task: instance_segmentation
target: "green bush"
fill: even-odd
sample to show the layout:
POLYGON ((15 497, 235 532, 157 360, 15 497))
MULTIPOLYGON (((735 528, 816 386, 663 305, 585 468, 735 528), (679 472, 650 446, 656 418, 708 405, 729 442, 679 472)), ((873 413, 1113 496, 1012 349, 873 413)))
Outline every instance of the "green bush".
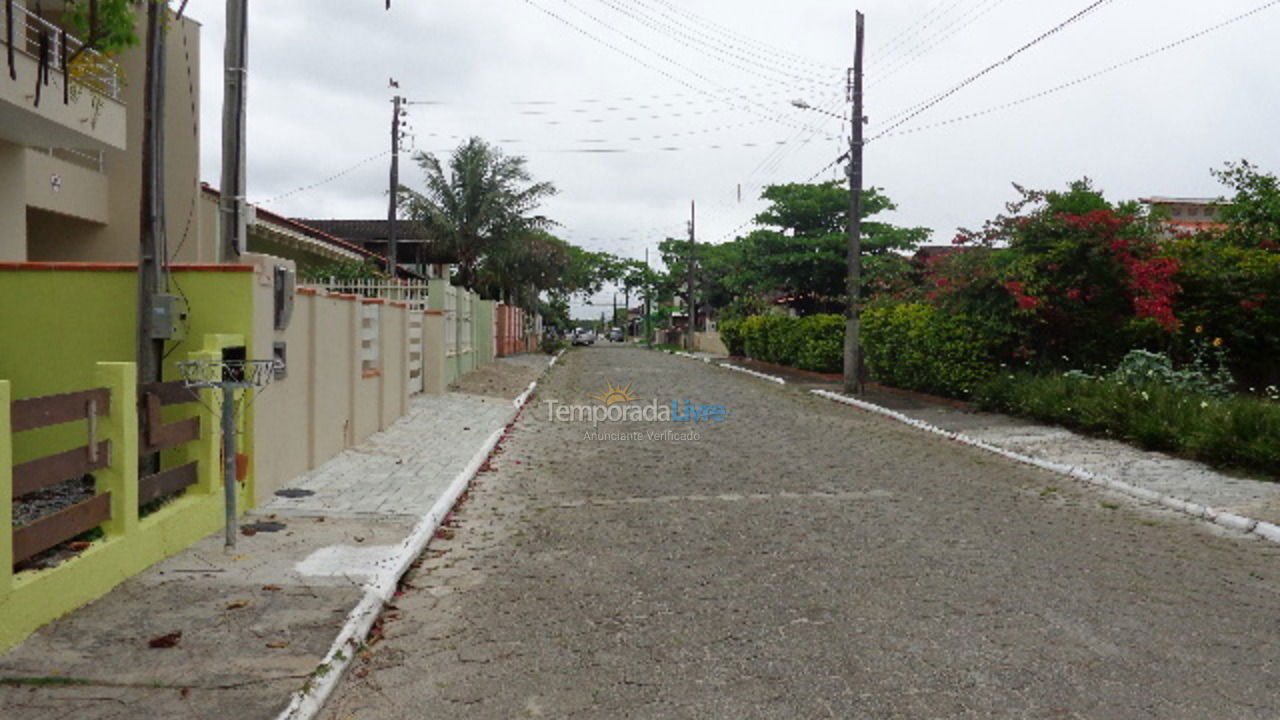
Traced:
POLYGON ((726 336, 723 324, 721 328, 722 337, 733 354, 742 354, 760 361, 820 372, 837 372, 841 369, 844 332, 844 319, 837 315, 813 315, 802 318, 779 316, 752 316, 743 321, 726 336))
POLYGON ((745 355, 743 328, 744 321, 740 320, 726 320, 720 322, 718 326, 721 339, 724 343, 730 354, 734 356, 741 356, 745 355))
POLYGON ((1079 375, 1038 375, 1020 373, 998 375, 980 386, 973 397, 982 409, 1032 418, 1136 443, 1148 449, 1171 452, 1211 464, 1255 471, 1275 478, 1280 467, 1280 402, 1243 396, 1217 399, 1157 382, 1134 384, 1107 378, 1091 378, 1079 375))
POLYGON ((800 331, 801 343, 797 356, 796 366, 805 370, 828 373, 840 372, 843 368, 843 351, 845 331, 845 317, 837 315, 824 314, 805 317, 800 322, 800 331))
POLYGON ((967 398, 975 387, 991 375, 996 367, 993 357, 998 343, 979 332, 979 325, 963 316, 950 315, 923 303, 873 305, 863 311, 861 337, 865 361, 872 376, 878 381, 893 387, 967 398))

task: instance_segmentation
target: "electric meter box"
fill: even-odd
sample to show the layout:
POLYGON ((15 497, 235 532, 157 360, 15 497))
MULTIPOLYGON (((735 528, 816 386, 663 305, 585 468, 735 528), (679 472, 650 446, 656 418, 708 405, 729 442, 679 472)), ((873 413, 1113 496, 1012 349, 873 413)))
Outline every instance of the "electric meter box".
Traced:
POLYGON ((180 342, 185 339, 188 322, 188 307, 185 298, 175 295, 159 294, 154 296, 151 330, 152 339, 180 342))

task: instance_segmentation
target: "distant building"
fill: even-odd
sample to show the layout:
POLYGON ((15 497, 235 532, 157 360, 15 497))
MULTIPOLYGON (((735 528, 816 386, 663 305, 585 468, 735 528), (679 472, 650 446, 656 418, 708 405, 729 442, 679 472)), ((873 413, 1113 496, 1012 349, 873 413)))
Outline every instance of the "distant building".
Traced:
POLYGON ((1167 197, 1153 196, 1139 200, 1154 210, 1163 210, 1163 223, 1172 231, 1193 233, 1224 228, 1225 226, 1219 219, 1219 212, 1226 203, 1217 199, 1207 198, 1167 197))
MULTIPOLYGON (((442 244, 427 236, 420 223, 410 220, 397 220, 396 227, 398 265, 402 268, 410 268, 418 274, 428 277, 442 277, 448 266, 457 262, 456 256, 443 248, 442 244)), ((389 222, 383 219, 295 219, 299 223, 345 241, 379 257, 385 258, 388 251, 388 238, 389 222)))

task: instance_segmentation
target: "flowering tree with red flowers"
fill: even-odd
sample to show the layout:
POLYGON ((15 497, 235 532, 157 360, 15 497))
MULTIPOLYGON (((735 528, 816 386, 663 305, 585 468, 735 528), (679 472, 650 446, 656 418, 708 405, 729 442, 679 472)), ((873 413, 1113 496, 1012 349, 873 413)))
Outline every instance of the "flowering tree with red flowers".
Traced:
POLYGON ((953 311, 983 318, 985 328, 1004 328, 1012 340, 1009 351, 1012 358, 1042 365, 1079 367, 1114 363, 1132 347, 1165 346, 1180 326, 1175 310, 1178 262, 1161 251, 1155 222, 1136 204, 1111 205, 1086 179, 1072 184, 1064 191, 1035 191, 1014 185, 1021 197, 1008 205, 1006 213, 986 223, 980 231, 962 231, 956 243, 970 250, 945 256, 927 274, 932 299, 953 311))

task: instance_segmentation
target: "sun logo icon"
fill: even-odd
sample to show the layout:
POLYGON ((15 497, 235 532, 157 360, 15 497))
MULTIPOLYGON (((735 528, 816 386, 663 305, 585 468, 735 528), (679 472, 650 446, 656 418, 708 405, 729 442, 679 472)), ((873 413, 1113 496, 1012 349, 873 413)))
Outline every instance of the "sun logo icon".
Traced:
POLYGON ((615 404, 630 403, 640 398, 631 391, 632 385, 630 384, 623 386, 616 386, 609 381, 606 392, 592 397, 607 406, 611 406, 615 404))

